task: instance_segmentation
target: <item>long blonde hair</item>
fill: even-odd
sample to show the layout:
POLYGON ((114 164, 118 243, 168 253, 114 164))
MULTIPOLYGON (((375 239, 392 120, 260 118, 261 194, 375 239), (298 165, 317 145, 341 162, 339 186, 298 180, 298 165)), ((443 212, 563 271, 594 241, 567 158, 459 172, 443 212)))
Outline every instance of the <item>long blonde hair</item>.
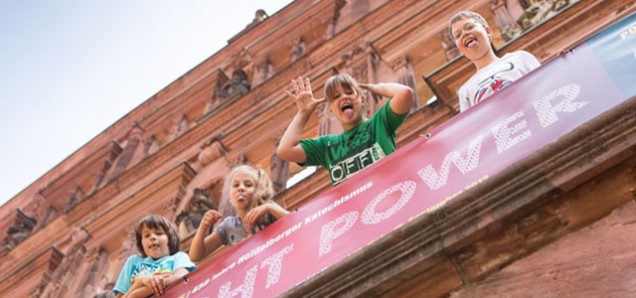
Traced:
POLYGON ((236 210, 229 202, 231 182, 234 175, 239 172, 243 172, 252 176, 255 182, 255 188, 254 195, 250 209, 254 208, 266 203, 272 202, 274 192, 271 179, 267 173, 262 169, 256 169, 248 165, 239 165, 241 166, 234 167, 226 177, 223 187, 221 204, 219 208, 224 217, 229 216, 236 216, 236 210))

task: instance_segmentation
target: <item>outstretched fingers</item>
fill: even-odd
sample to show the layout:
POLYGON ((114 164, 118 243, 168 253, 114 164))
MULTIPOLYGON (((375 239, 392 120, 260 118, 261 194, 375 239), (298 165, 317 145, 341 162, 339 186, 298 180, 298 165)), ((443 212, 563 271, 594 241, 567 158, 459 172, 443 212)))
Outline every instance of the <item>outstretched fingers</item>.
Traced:
POLYGON ((296 95, 300 94, 301 90, 301 89, 298 83, 295 79, 292 79, 291 81, 291 85, 293 89, 295 95, 296 93, 296 95))
POLYGON ((306 85, 302 77, 300 75, 297 79, 297 83, 299 87, 301 92, 304 91, 306 91, 306 85))
POLYGON ((310 92, 308 93, 312 93, 312 90, 309 78, 307 77, 305 77, 304 81, 304 85, 305 91, 310 92))
POLYGON ((296 95, 298 95, 303 92, 307 92, 311 93, 312 91, 310 82, 309 78, 303 78, 299 76, 298 78, 294 79, 292 79, 291 84, 292 87, 296 95))

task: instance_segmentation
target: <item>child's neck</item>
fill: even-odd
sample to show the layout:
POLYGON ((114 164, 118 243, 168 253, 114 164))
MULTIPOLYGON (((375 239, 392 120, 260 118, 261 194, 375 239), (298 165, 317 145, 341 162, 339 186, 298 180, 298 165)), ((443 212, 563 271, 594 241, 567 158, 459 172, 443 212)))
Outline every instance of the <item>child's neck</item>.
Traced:
POLYGON ((243 220, 248 211, 246 210, 237 210, 237 216, 242 220, 243 220))
POLYGON ((496 61, 500 59, 500 58, 496 56, 494 52, 490 51, 487 54, 480 58, 474 61, 473 62, 476 67, 478 71, 496 61))
POLYGON ((363 123, 368 120, 366 117, 362 117, 360 121, 356 123, 350 125, 342 124, 342 125, 344 132, 345 132, 349 131, 359 126, 363 123))

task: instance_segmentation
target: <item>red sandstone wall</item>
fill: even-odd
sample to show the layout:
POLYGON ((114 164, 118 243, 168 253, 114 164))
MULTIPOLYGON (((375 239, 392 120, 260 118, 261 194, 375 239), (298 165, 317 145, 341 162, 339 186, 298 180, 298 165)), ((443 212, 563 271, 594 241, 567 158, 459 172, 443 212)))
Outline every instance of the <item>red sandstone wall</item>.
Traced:
MULTIPOLYGON (((519 260, 483 281, 455 293, 451 297, 456 298, 491 297, 557 297, 561 298, 572 297, 636 297, 636 199, 615 210, 608 216, 585 228, 569 235, 523 259, 519 260)), ((603 195, 599 194, 598 199, 602 201, 603 195)))

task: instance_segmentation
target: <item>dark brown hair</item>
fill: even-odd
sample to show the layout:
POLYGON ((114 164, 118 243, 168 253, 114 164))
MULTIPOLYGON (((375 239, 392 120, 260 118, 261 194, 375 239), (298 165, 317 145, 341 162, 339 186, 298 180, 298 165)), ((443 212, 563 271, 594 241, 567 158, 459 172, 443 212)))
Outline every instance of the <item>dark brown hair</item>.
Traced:
POLYGON ((324 88, 324 94, 328 101, 330 101, 334 99, 340 90, 349 90, 354 92, 358 95, 361 95, 361 89, 355 79, 348 74, 342 73, 343 74, 338 74, 331 77, 326 81, 324 88))
POLYGON ((176 225, 165 217, 157 215, 148 215, 139 221, 135 226, 136 242, 137 248, 143 257, 147 257, 147 256, 143 248, 142 239, 142 232, 143 228, 156 229, 162 228, 168 237, 168 243, 170 254, 171 256, 179 251, 180 240, 177 231, 176 225))

